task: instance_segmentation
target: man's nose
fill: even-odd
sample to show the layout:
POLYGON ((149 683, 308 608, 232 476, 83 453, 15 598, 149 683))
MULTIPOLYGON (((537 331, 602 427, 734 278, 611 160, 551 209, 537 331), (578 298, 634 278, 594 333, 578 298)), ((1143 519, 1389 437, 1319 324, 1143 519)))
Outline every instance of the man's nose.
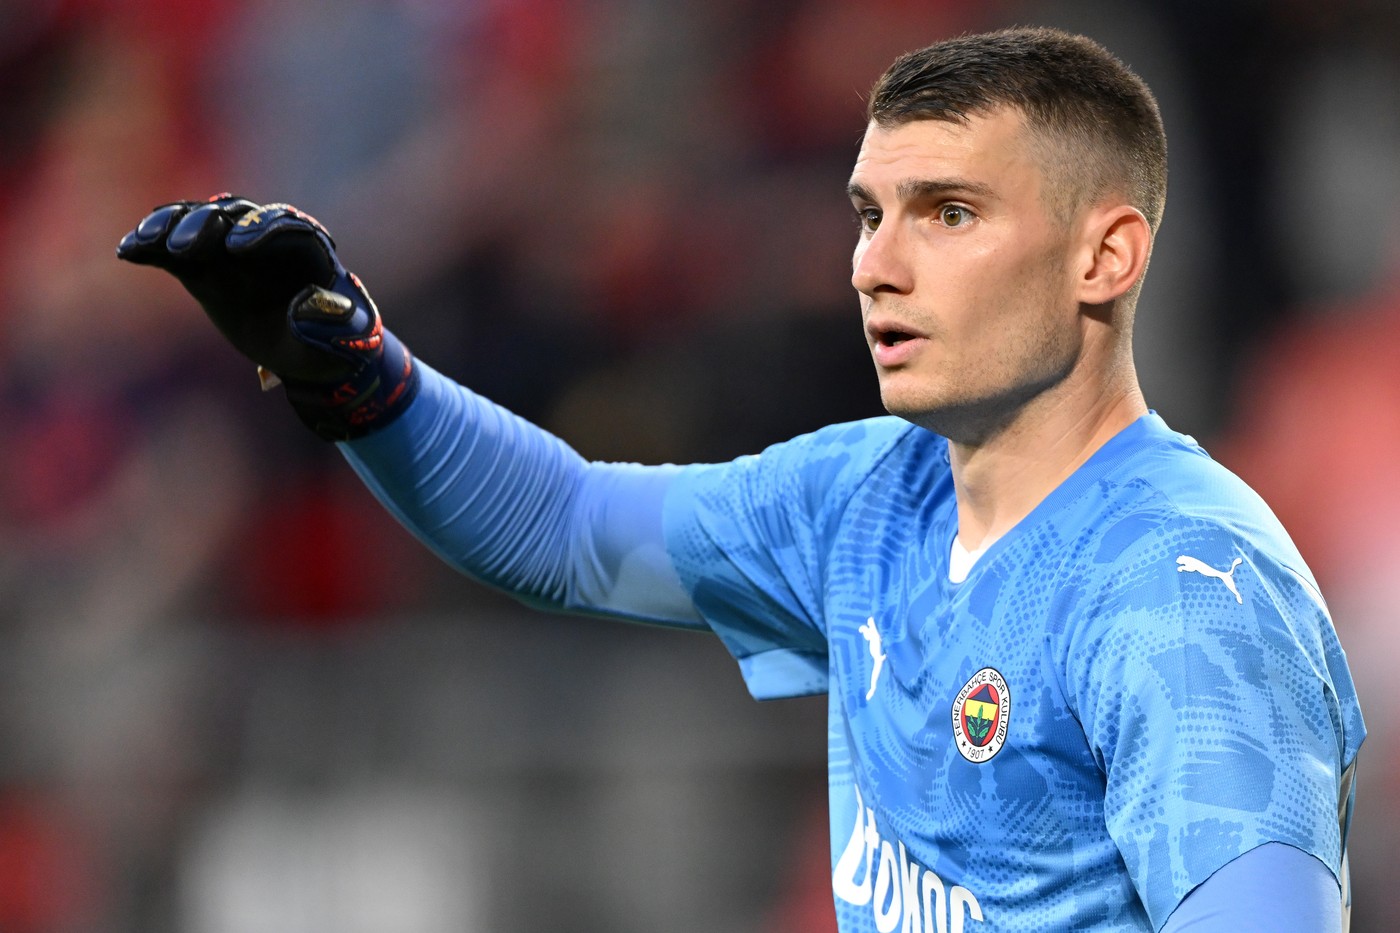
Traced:
POLYGON ((912 272, 896 230, 887 222, 867 238, 863 238, 857 246, 853 256, 852 286, 858 291, 871 298, 883 291, 906 294, 912 290, 913 282, 912 272))

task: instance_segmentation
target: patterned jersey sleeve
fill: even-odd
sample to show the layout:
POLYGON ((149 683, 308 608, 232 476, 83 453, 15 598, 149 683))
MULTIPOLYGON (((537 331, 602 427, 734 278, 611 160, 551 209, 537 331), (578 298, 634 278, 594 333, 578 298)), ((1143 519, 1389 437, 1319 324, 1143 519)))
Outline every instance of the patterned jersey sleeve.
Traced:
POLYGON ((1210 521, 1167 515, 1159 521, 1139 515, 1110 531, 1099 551, 1103 585, 1086 609, 1067 652, 1067 691, 1106 779, 1106 821, 1155 928, 1160 928, 1183 897, 1229 861, 1267 842, 1281 842, 1312 854, 1341 878, 1344 839, 1337 812, 1350 784, 1349 769, 1364 733, 1353 688, 1327 612, 1311 580, 1276 556, 1278 551, 1210 521))
POLYGON ((824 693, 827 683, 827 646, 822 597, 825 559, 847 501, 875 464, 911 426, 895 418, 878 418, 825 428, 727 463, 685 467, 667 492, 664 520, 667 549, 698 611, 737 659, 751 694, 760 699, 824 693))

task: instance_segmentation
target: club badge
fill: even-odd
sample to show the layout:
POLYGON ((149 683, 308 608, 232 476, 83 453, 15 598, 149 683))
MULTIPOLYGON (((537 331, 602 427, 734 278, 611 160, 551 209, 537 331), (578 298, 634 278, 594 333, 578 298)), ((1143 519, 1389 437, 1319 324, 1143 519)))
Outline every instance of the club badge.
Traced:
POLYGON ((987 667, 976 672, 959 691, 952 705, 952 726, 956 745, 961 755, 971 763, 984 763, 997 754, 1005 743, 1011 705, 1009 689, 1004 678, 995 668, 987 667))

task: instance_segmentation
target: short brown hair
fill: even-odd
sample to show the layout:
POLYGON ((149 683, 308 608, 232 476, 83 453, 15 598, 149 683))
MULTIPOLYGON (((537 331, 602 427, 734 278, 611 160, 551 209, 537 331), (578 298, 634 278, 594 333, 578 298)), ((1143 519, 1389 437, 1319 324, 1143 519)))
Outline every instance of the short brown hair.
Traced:
POLYGON ((1164 211, 1166 187, 1166 139, 1156 100, 1142 79, 1103 47, 1088 38, 1049 28, 1025 27, 953 38, 900 56, 873 86, 867 109, 868 120, 887 128, 922 118, 960 122, 1006 105, 1020 109, 1046 156, 1046 171, 1056 208, 1071 210, 1113 191, 1124 196, 1144 214, 1155 231, 1164 211))

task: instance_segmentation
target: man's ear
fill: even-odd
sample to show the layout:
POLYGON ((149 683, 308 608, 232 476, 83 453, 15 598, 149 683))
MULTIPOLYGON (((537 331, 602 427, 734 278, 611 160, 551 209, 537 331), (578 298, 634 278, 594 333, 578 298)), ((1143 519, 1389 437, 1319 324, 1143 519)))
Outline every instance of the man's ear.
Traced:
POLYGON ((1146 268, 1152 244, 1152 231, 1149 223, 1141 211, 1128 205, 1119 204, 1092 209, 1083 229, 1083 248, 1080 253, 1082 260, 1076 285, 1079 303, 1090 305, 1105 305, 1126 293, 1140 280, 1146 268))

